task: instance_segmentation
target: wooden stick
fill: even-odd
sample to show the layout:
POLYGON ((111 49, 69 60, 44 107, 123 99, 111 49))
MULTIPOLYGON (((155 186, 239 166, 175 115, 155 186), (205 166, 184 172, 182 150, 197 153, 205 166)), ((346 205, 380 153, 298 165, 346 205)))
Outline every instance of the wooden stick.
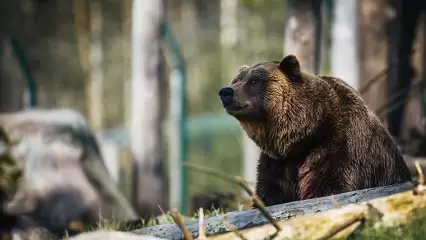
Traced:
POLYGON ((264 204, 263 203, 256 194, 253 194, 253 198, 255 206, 257 207, 262 214, 268 221, 268 222, 274 226, 277 231, 277 232, 281 231, 281 228, 271 215, 265 208, 264 204))
POLYGON ((420 185, 424 185, 424 175, 422 169, 421 169, 419 161, 416 160, 415 162, 415 166, 417 170, 419 176, 418 177, 418 184, 420 185))
POLYGON ((199 235, 198 239, 201 240, 205 240, 207 239, 205 231, 204 222, 204 217, 203 208, 200 208, 199 211, 199 235))
POLYGON ((320 239, 323 240, 329 239, 337 234, 343 230, 351 226, 355 223, 360 221, 364 219, 365 215, 363 212, 362 214, 361 214, 354 216, 340 225, 339 225, 334 228, 324 236, 320 239))
POLYGON ((191 233, 188 230, 185 226, 181 216, 178 210, 176 209, 172 209, 171 216, 175 222, 179 227, 183 233, 184 235, 184 239, 187 240, 193 240, 191 233))
POLYGON ((235 226, 231 224, 227 221, 226 217, 225 215, 222 219, 223 224, 232 232, 238 237, 242 240, 246 240, 248 239, 244 237, 244 236, 235 226))
MULTIPOLYGON (((193 170, 199 172, 206 173, 206 174, 220 178, 221 178, 226 181, 230 181, 238 184, 239 183, 235 180, 238 179, 243 179, 240 177, 235 177, 222 172, 216 170, 211 168, 203 167, 198 165, 187 163, 185 163, 184 166, 185 167, 193 170)), ((254 185, 254 183, 243 180, 246 184, 253 185, 254 185)))
POLYGON ((426 186, 424 183, 424 175, 421 167, 419 161, 416 160, 414 163, 418 174, 418 181, 417 179, 418 185, 413 190, 413 194, 418 195, 423 195, 426 190, 426 186))
POLYGON ((269 212, 265 209, 264 203, 261 200, 249 186, 245 180, 239 176, 234 177, 216 170, 214 169, 203 167, 197 165, 189 164, 185 164, 184 166, 197 171, 212 175, 213 176, 221 178, 230 182, 233 182, 237 184, 243 188, 253 199, 255 207, 259 209, 259 210, 266 219, 275 227, 278 232, 282 230, 281 229, 269 212))
POLYGON ((330 199, 332 203, 333 208, 338 209, 336 208, 341 208, 341 206, 339 202, 333 197, 335 196, 331 196, 330 199))

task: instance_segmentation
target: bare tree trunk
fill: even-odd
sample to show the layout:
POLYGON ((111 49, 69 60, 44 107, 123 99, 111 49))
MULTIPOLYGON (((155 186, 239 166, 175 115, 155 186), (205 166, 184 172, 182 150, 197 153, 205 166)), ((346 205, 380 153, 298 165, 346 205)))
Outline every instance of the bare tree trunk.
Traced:
POLYGON ((126 127, 130 127, 130 113, 131 111, 129 105, 131 101, 131 74, 129 74, 130 69, 131 47, 128 43, 130 43, 131 39, 131 28, 132 0, 121 0, 122 23, 123 53, 123 63, 124 69, 123 74, 124 104, 125 102, 124 111, 124 122, 126 127))
POLYGON ((92 111, 90 115, 92 117, 91 121, 92 127, 96 130, 101 130, 103 125, 103 73, 102 62, 103 58, 102 43, 102 0, 89 0, 90 5, 91 37, 91 83, 90 90, 91 94, 91 99, 89 104, 91 105, 90 110, 92 111))
POLYGON ((133 200, 136 208, 141 215, 150 215, 160 213, 159 205, 166 210, 167 199, 165 182, 163 170, 163 162, 164 158, 163 153, 162 129, 161 128, 164 117, 161 101, 161 96, 164 78, 163 74, 164 70, 164 61, 162 53, 162 38, 160 34, 160 25, 165 17, 165 3, 161 0, 154 0, 150 1, 133 1, 132 16, 132 88, 131 93, 132 97, 131 108, 131 148, 134 158, 133 193, 134 195, 133 200))
POLYGON ((402 138, 402 128, 407 104, 409 101, 409 92, 406 91, 415 79, 415 74, 412 62, 411 54, 416 36, 416 31, 421 13, 420 2, 416 1, 411 1, 393 0, 389 2, 395 10, 395 18, 392 20, 390 28, 389 49, 388 60, 387 58, 388 65, 395 63, 389 70, 388 77, 388 92, 388 100, 392 108, 388 108, 387 111, 388 128, 391 134, 398 138, 402 138))
POLYGON ((319 11, 321 1, 315 0, 287 0, 287 18, 285 30, 284 49, 284 55, 293 54, 297 56, 304 71, 312 73, 318 73, 319 69, 319 56, 317 51, 319 40, 316 36, 316 29, 321 25, 319 11))
MULTIPOLYGON (((5 44, 5 32, 3 28, 3 24, 0 27, 0 112, 3 112, 8 111, 7 103, 8 96, 9 98, 8 93, 9 85, 6 78, 5 77, 3 65, 3 59, 5 44)), ((4 22, 3 18, 0 22, 4 22)), ((3 3, 0 3, 0 4, 4 5, 4 1, 3 3)))
POLYGON ((7 90, 6 92, 7 87, 3 71, 3 58, 5 42, 6 32, 6 25, 7 19, 5 18, 9 15, 6 14, 7 11, 8 1, 1 1, 0 4, 0 14, 1 18, 0 25, 0 112, 4 112, 4 111, 6 107, 6 100, 7 90))
MULTIPOLYGON (((386 30, 387 20, 387 15, 383 14, 383 10, 388 8, 388 0, 360 0, 360 12, 361 16, 360 29, 360 85, 364 86, 387 66, 387 34, 386 30)), ((384 91, 387 86, 385 76, 384 74, 378 81, 371 85, 366 91, 361 93, 367 105, 373 110, 377 109, 386 103, 386 91, 384 91)))
POLYGON ((4 58, 6 51, 6 47, 9 42, 8 37, 16 31, 19 26, 19 15, 21 14, 19 6, 20 1, 16 0, 17 1, 0 1, 0 112, 9 112, 18 110, 21 106, 22 94, 21 89, 18 88, 14 82, 14 80, 7 76, 4 65, 5 63, 4 58))
POLYGON ((335 0, 335 5, 332 35, 331 63, 332 75, 341 78, 357 90, 359 87, 359 51, 358 44, 359 46, 358 33, 358 17, 359 13, 358 0, 335 0))

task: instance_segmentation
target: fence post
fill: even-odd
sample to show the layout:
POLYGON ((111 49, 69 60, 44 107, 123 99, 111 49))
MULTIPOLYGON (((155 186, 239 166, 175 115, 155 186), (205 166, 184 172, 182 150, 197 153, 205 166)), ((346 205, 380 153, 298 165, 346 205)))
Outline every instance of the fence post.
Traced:
POLYGON ((188 210, 188 176, 187 169, 182 166, 187 160, 187 110, 186 87, 186 67, 184 59, 177 42, 174 38, 171 30, 167 22, 165 20, 162 24, 162 33, 167 42, 168 48, 175 64, 174 69, 171 75, 171 106, 170 104, 172 114, 170 123, 171 131, 171 150, 169 154, 170 162, 170 191, 169 198, 170 207, 177 207, 181 213, 186 214, 188 210))

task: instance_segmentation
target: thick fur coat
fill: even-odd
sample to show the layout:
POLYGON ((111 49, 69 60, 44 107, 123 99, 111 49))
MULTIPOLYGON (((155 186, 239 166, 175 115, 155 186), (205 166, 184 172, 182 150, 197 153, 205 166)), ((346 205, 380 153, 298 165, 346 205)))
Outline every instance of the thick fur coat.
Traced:
POLYGON ((281 61, 272 61, 241 67, 239 72, 228 87, 221 89, 220 94, 224 107, 228 113, 237 119, 246 133, 262 149, 257 168, 256 192, 267 206, 288 202, 332 195, 345 192, 411 181, 411 175, 396 145, 388 132, 373 112, 369 110, 357 91, 340 79, 328 76, 316 76, 301 72, 299 62, 295 56, 289 55, 281 61))

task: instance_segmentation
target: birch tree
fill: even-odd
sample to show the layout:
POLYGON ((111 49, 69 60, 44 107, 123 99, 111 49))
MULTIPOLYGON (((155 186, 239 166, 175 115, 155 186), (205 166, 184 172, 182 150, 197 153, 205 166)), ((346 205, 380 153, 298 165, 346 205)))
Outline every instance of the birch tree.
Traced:
POLYGON ((131 137, 131 150, 134 158, 133 191, 133 200, 136 208, 141 215, 149 215, 161 213, 159 207, 166 209, 167 198, 164 178, 163 173, 163 150, 162 131, 161 127, 164 116, 161 106, 161 93, 164 92, 163 85, 164 60, 162 54, 162 40, 160 32, 160 25, 165 17, 165 4, 164 0, 152 0, 150 1, 133 1, 132 12, 132 57, 131 71, 132 75, 131 92, 131 127, 130 131, 131 137))
POLYGON ((386 25, 388 20, 389 15, 382 12, 388 13, 390 11, 383 11, 388 9, 388 0, 360 0, 360 16, 362 20, 359 27, 362 34, 360 34, 360 85, 365 86, 369 84, 370 87, 362 93, 362 95, 366 103, 371 109, 375 110, 382 106, 386 103, 386 87, 385 74, 383 74, 379 81, 378 81, 373 84, 368 83, 368 82, 380 73, 387 66, 387 54, 388 50, 387 39, 386 25))
POLYGON ((359 41, 358 27, 359 21, 359 4, 358 0, 335 0, 334 17, 332 35, 331 61, 332 71, 332 75, 341 78, 357 90, 359 87, 359 41))
POLYGON ((316 31, 320 31, 321 21, 320 11, 321 1, 319 0, 287 0, 287 17, 285 29, 284 44, 284 55, 293 54, 298 57, 301 66, 304 71, 312 73, 318 73, 319 69, 319 50, 319 39, 316 31))
POLYGON ((102 102, 103 94, 103 75, 102 62, 103 58, 102 43, 102 5, 101 0, 89 0, 90 5, 91 19, 91 51, 90 55, 91 59, 91 80, 90 93, 91 97, 90 102, 90 113, 91 119, 90 119, 94 129, 98 130, 102 129, 103 121, 103 106, 102 102))

